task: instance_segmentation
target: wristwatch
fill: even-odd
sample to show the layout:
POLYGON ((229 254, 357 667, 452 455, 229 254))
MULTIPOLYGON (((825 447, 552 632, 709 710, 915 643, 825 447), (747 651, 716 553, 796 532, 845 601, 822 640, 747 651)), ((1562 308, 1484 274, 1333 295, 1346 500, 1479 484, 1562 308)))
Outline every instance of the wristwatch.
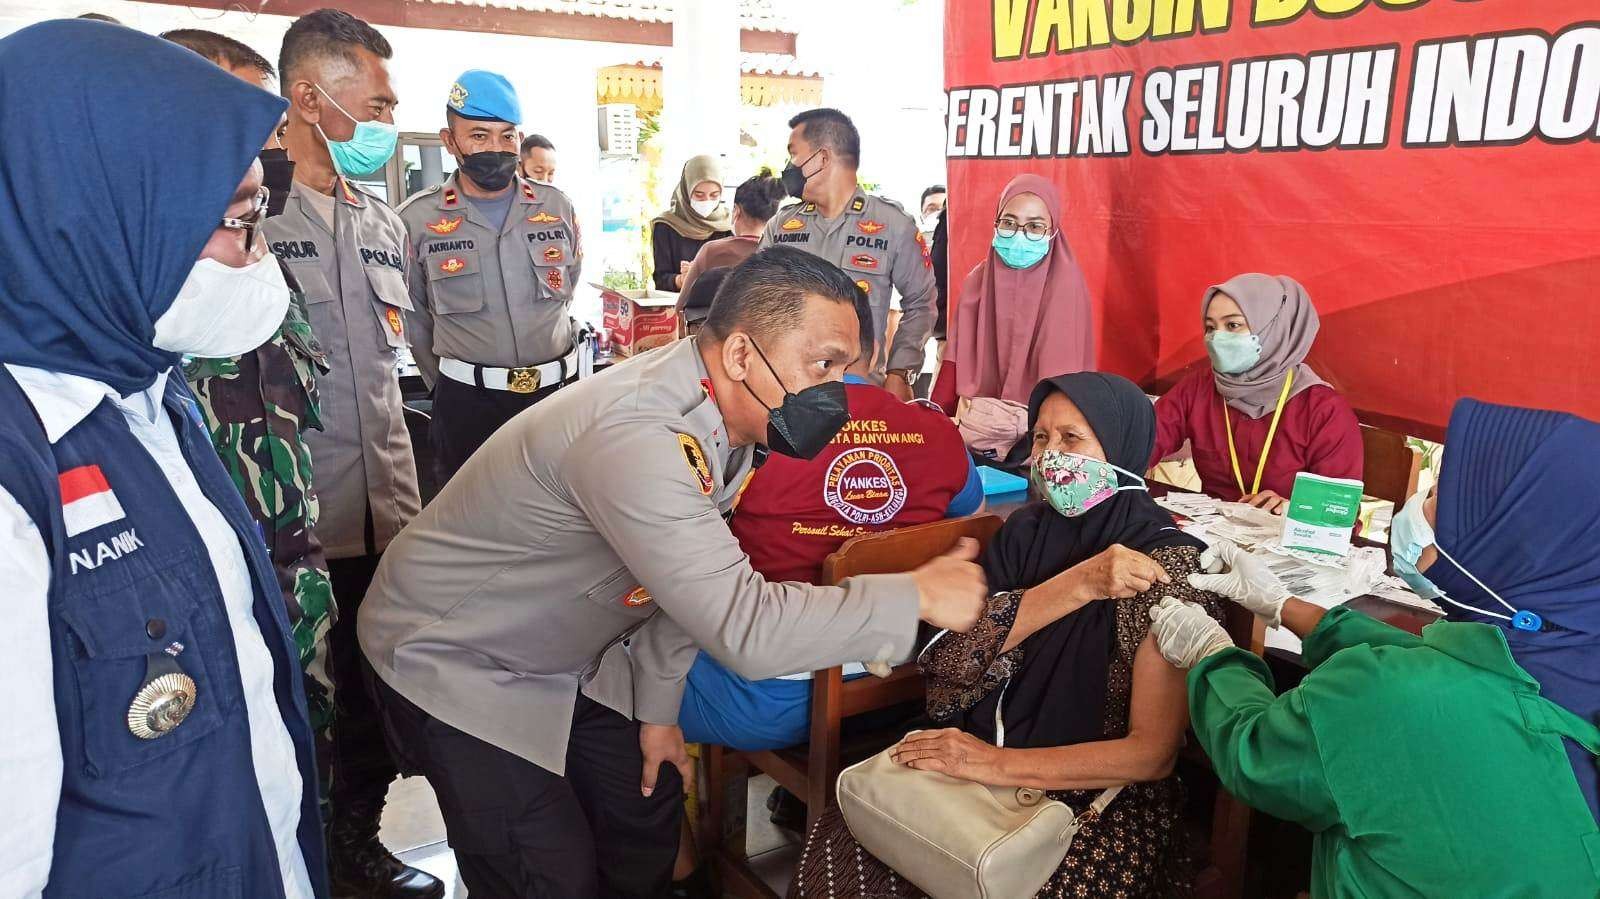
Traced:
POLYGON ((919 374, 920 370, 916 368, 906 368, 902 369, 894 369, 886 371, 886 375, 898 375, 908 385, 914 385, 919 374))

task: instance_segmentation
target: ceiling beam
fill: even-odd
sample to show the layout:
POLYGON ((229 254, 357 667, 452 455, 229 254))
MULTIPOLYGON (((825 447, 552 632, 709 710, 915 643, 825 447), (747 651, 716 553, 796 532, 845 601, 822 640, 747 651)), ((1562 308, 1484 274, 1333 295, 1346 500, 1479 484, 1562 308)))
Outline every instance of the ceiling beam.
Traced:
MULTIPOLYGON (((437 3, 415 0, 344 0, 338 7, 374 25, 460 31, 651 46, 672 46, 672 23, 649 22, 618 18, 488 7, 458 3, 437 3)), ((794 55, 797 35, 789 32, 740 29, 740 51, 794 55)), ((328 6, 327 0, 273 0, 260 11, 294 17, 328 6)), ((147 0, 158 4, 219 10, 238 9, 237 0, 147 0)))

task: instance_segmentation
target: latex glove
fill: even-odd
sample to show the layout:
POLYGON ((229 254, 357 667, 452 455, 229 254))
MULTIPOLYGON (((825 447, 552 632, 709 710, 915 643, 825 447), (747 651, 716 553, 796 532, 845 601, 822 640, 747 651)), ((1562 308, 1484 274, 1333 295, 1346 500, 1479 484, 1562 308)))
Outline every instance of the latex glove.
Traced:
POLYGON ((1253 613, 1270 627, 1280 627, 1282 607, 1291 594, 1263 560, 1243 550, 1231 542, 1219 540, 1204 552, 1201 558, 1201 566, 1209 573, 1189 575, 1188 582, 1195 588, 1227 597, 1253 613))
POLYGON ((1182 602, 1168 595, 1156 605, 1151 608, 1152 630, 1162 655, 1168 662, 1181 669, 1189 669, 1203 659, 1234 645, 1224 628, 1208 615, 1198 603, 1182 602))

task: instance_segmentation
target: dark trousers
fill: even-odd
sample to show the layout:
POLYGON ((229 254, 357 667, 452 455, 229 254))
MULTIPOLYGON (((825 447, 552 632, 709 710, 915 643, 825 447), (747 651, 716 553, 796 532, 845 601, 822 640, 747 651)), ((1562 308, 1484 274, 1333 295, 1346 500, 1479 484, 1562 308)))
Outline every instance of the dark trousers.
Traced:
POLYGON ((371 582, 382 555, 370 555, 329 560, 328 569, 339 616, 328 637, 328 669, 334 685, 335 714, 331 737, 332 773, 329 790, 330 822, 349 821, 359 827, 369 822, 375 828, 376 818, 397 771, 386 746, 380 717, 363 675, 364 659, 357 640, 357 619, 361 602, 371 582))
POLYGON ((474 899, 657 899, 667 894, 679 841, 683 799, 681 778, 673 766, 663 764, 653 796, 645 799, 640 792, 642 761, 637 723, 579 694, 576 700, 564 778, 437 720, 373 677, 392 740, 409 773, 414 768, 424 774, 435 791, 463 882, 474 899))
POLYGON ((433 450, 437 485, 441 490, 474 452, 501 426, 518 414, 558 390, 564 383, 548 385, 528 395, 465 384, 441 375, 434 386, 432 414, 429 431, 433 450))

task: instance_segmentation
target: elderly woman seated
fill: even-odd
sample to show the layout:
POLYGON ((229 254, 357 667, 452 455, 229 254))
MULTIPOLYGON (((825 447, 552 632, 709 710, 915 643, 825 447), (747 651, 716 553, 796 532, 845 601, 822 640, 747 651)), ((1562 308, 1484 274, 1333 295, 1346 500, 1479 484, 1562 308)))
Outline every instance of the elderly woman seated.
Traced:
MULTIPOLYGON (((1203 544, 1177 530, 1170 515, 1153 502, 1138 475, 1151 455, 1155 424, 1151 403, 1133 383, 1114 375, 1084 372, 1046 380, 1035 389, 1030 401, 1035 489, 1043 498, 1011 515, 983 559, 993 594, 986 617, 969 634, 948 634, 923 653, 930 716, 944 728, 909 735, 893 751, 896 762, 985 784, 1040 788, 1080 813, 1107 786, 1127 785, 1099 818, 1079 832, 1064 863, 1038 896, 1166 897, 1190 892, 1190 865, 1181 824, 1182 788, 1172 771, 1187 725, 1184 673, 1166 662, 1148 635, 1150 608, 1166 594, 1198 602, 1220 620, 1220 600, 1188 586, 1185 577, 1197 571, 1203 544), (1003 701, 1004 749, 996 746, 996 710, 1003 701)), ((856 844, 837 808, 831 808, 810 832, 790 897, 917 897, 922 893, 856 844)))

